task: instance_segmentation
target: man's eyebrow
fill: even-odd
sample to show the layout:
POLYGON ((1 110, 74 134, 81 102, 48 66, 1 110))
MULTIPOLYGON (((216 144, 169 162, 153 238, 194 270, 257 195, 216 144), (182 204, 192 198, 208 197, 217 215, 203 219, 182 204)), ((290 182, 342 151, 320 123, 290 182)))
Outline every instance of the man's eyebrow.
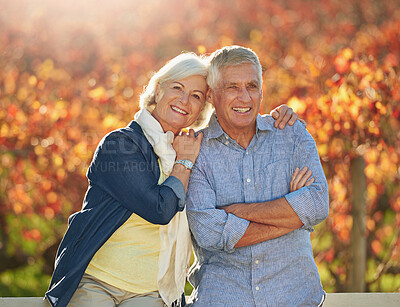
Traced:
POLYGON ((235 81, 228 81, 223 83, 224 86, 231 85, 236 85, 239 83, 235 81))
MULTIPOLYGON (((233 85, 237 85, 241 82, 231 81, 229 81, 223 84, 225 86, 233 85)), ((248 82, 245 83, 248 84, 254 84, 259 85, 259 84, 258 80, 252 80, 248 82)))

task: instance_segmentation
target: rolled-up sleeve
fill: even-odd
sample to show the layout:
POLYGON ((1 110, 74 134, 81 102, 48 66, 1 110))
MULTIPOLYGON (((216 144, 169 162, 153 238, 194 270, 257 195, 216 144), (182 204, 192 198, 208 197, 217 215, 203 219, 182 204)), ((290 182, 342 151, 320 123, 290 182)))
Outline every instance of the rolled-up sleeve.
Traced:
POLYGON ((207 172, 207 165, 201 152, 192 171, 189 182, 186 203, 189 226, 196 242, 201 248, 212 251, 220 251, 233 252, 236 244, 244 234, 250 222, 240 218, 232 214, 228 214, 223 210, 216 208, 216 199, 215 192, 206 176, 207 172))
POLYGON ((286 195, 285 197, 304 225, 305 228, 311 228, 326 219, 329 213, 329 200, 328 187, 327 183, 320 160, 314 139, 302 125, 297 125, 298 131, 297 139, 294 154, 295 167, 299 167, 301 169, 306 166, 312 171, 312 177, 316 180, 310 186, 299 189, 286 195))

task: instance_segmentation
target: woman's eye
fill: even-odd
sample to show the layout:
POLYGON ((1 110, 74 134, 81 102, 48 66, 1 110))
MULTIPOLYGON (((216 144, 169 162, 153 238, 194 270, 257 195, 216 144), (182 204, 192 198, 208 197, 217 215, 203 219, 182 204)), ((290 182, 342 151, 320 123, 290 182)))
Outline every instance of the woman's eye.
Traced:
POLYGON ((174 85, 176 86, 173 86, 173 89, 179 90, 182 88, 178 85, 174 85))
POLYGON ((202 98, 198 95, 196 94, 195 94, 194 93, 193 97, 199 100, 202 98))

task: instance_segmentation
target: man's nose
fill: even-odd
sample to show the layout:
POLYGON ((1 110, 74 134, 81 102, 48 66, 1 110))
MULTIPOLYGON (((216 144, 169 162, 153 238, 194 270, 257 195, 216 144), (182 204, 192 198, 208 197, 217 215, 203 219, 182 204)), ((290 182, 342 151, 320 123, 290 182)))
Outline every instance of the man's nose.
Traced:
POLYGON ((241 87, 239 92, 238 94, 238 98, 242 101, 251 101, 251 97, 249 92, 247 88, 245 87, 241 87))

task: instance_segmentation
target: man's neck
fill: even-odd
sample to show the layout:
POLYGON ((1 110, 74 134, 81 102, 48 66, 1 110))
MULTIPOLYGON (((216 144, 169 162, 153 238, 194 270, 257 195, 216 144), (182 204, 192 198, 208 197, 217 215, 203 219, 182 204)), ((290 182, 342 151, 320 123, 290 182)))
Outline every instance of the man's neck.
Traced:
POLYGON ((242 129, 235 131, 227 129, 228 130, 223 129, 229 136, 232 139, 236 141, 239 145, 245 149, 248 147, 252 139, 256 132, 256 128, 255 126, 252 128, 242 129), (229 131, 229 133, 227 132, 225 131, 229 131))

